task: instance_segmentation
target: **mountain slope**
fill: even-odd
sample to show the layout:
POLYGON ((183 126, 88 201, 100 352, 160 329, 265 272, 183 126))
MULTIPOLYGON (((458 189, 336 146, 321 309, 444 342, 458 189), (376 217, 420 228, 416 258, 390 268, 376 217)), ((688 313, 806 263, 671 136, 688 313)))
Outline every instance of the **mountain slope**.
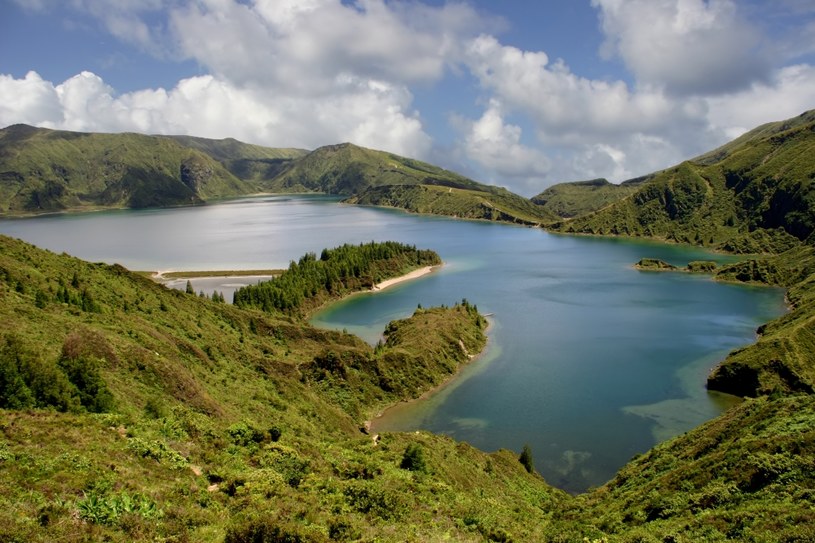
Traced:
POLYGON ((163 287, 118 266, 91 264, 0 236, 0 416, 0 538, 4 541, 259 541, 249 534, 266 532, 286 541, 371 540, 407 541, 503 538, 538 539, 555 505, 568 497, 527 472, 511 451, 487 455, 450 439, 426 434, 392 434, 376 440, 360 431, 363 420, 389 405, 422 392, 448 375, 484 346, 483 318, 468 304, 418 310, 413 317, 389 325, 386 342, 375 350, 349 334, 315 329, 296 319, 241 309, 163 287), (85 397, 109 398, 103 402, 86 402, 85 397))
POLYGON ((115 265, 92 264, 0 236, 0 401, 8 401, 15 370, 32 389, 39 406, 0 409, 0 539, 7 541, 305 541, 585 541, 608 537, 615 541, 658 541, 743 539, 802 541, 812 537, 815 405, 812 394, 749 401, 716 420, 634 459, 606 486, 574 499, 527 472, 512 451, 484 454, 463 443, 425 433, 389 433, 374 439, 358 430, 362 419, 386 405, 423 392, 435 376, 443 378, 484 345, 483 320, 469 304, 419 310, 411 317, 388 325, 386 342, 375 349, 349 334, 315 329, 297 319, 238 308, 166 288, 115 265), (86 402, 91 395, 101 398, 109 394, 107 402, 86 402), (58 403, 79 391, 76 402, 58 403))
POLYGON ((15 124, 0 131, 0 212, 16 213, 56 211, 89 207, 130 207, 134 208, 197 204, 209 199, 242 194, 252 191, 253 187, 232 175, 218 162, 202 152, 187 148, 170 139, 134 134, 102 134, 54 131, 15 124))
POLYGON ((596 211, 633 193, 647 178, 642 178, 631 180, 618 185, 609 182, 603 178, 592 180, 557 184, 550 187, 531 199, 534 203, 561 218, 571 218, 596 211))
POLYGON ((738 252, 781 252, 794 246, 796 241, 807 241, 815 230, 815 113, 807 112, 797 118, 760 127, 735 141, 694 161, 689 161, 655 174, 632 194, 594 213, 561 223, 554 228, 564 232, 644 236, 716 247, 738 252))
POLYGON ((418 184, 414 185, 389 185, 368 187, 361 195, 348 198, 344 202, 354 204, 393 207, 413 212, 449 216, 458 218, 491 220, 538 226, 556 221, 559 218, 532 204, 529 200, 501 188, 482 186, 476 189, 471 189, 432 184, 418 184))
POLYGON ((319 192, 338 195, 358 195, 371 186, 414 184, 438 184, 446 186, 475 189, 484 186, 462 176, 432 165, 386 152, 364 148, 348 143, 321 147, 294 162, 266 187, 272 192, 319 192))
POLYGON ((217 140, 188 136, 165 136, 180 143, 186 147, 198 150, 221 162, 227 170, 239 179, 255 182, 261 184, 275 178, 289 163, 308 154, 306 150, 291 148, 273 148, 245 143, 231 138, 217 140))

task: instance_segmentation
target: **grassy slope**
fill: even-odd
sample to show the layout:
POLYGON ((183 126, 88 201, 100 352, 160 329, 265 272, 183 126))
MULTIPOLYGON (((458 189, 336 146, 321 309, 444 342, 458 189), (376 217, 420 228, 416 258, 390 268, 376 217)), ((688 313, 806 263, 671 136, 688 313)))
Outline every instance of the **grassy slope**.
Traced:
POLYGON ((386 343, 374 350, 352 335, 313 329, 300 321, 240 309, 168 289, 120 267, 88 263, 3 237, 0 241, 0 338, 16 337, 41 361, 55 360, 64 350, 81 351, 98 362, 116 404, 111 414, 0 410, 0 539, 11 541, 170 541, 572 541, 609 536, 611 541, 723 540, 726 536, 755 541, 801 540, 811 534, 815 405, 811 396, 755 400, 634 460, 604 487, 575 499, 525 472, 514 452, 486 454, 445 437, 426 434, 384 434, 377 443, 358 430, 363 420, 389 403, 418 394, 448 376, 484 345, 483 320, 469 304, 418 310, 412 317, 390 324, 386 343), (96 306, 92 312, 52 299, 62 280, 74 294, 86 290, 96 306), (409 447, 419 447, 422 462, 412 470, 400 468, 409 447), (37 308, 37 292, 45 294, 47 303, 37 308))
POLYGON ((520 540, 536 539, 563 495, 523 469, 514 454, 506 451, 488 455, 443 437, 421 434, 383 436, 378 445, 359 431, 362 421, 387 405, 418 393, 439 382, 483 345, 482 319, 467 305, 418 311, 414 318, 394 324, 386 344, 375 351, 351 335, 314 329, 300 321, 248 311, 165 288, 117 266, 94 264, 50 253, 4 237, 0 239, 0 338, 17 337, 30 356, 47 365, 69 347, 97 361, 114 398, 115 412, 101 415, 33 410, 0 412, 0 539, 12 541, 156 540, 239 541, 254 530, 281 530, 295 540, 314 541, 382 538, 390 541, 473 540, 510 533, 520 540), (399 469, 403 454, 410 443, 419 443, 427 466, 422 472, 399 469), (75 295, 84 291, 94 302, 95 312, 55 300, 61 281, 75 295))
POLYGON ((22 125, 16 125, 0 130, 0 212, 18 213, 55 211, 91 207, 146 207, 195 204, 207 199, 243 194, 251 191, 252 187, 229 173, 221 164, 204 153, 185 147, 170 139, 133 134, 91 134, 38 129, 22 125))
POLYGON ((355 204, 394 207, 412 212, 451 216, 459 218, 492 220, 530 225, 539 225, 556 221, 557 217, 543 211, 526 199, 505 190, 493 187, 477 189, 470 189, 446 186, 442 184, 436 185, 418 184, 420 185, 391 185, 370 187, 359 196, 350 198, 344 201, 355 204))
POLYGON ((476 189, 483 186, 460 175, 426 163, 385 152, 364 148, 348 143, 322 147, 294 162, 268 186, 270 190, 278 192, 319 192, 341 195, 358 195, 371 186, 410 184, 441 184, 476 189))
POLYGON ((237 178, 258 183, 262 189, 264 184, 275 177, 291 162, 308 154, 306 150, 291 148, 272 148, 249 144, 230 138, 218 140, 188 136, 169 136, 173 140, 177 141, 186 147, 198 150, 221 162, 237 178))
POLYGON ((814 112, 807 112, 798 118, 765 126, 710 154, 657 173, 633 194, 597 212, 560 223, 556 228, 565 232, 644 236, 722 248, 739 252, 781 252, 795 245, 795 240, 806 240, 815 229, 815 118, 814 112))
POLYGON ((599 210, 635 192, 644 180, 638 179, 617 185, 611 183, 604 179, 596 179, 594 180, 555 184, 531 199, 533 203, 561 218, 572 218, 599 210))

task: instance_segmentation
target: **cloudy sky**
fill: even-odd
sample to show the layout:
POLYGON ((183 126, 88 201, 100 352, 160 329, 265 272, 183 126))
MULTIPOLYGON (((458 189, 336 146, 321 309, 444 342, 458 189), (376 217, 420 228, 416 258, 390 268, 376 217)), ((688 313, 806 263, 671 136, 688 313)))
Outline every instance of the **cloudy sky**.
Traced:
POLYGON ((44 127, 84 131, 186 134, 215 138, 231 137, 267 146, 312 148, 345 141, 423 159, 529 196, 556 182, 604 177, 616 182, 664 168, 710 149, 762 123, 792 117, 815 107, 815 3, 811 0, 462 0, 0 0, 0 127, 20 122, 44 127))

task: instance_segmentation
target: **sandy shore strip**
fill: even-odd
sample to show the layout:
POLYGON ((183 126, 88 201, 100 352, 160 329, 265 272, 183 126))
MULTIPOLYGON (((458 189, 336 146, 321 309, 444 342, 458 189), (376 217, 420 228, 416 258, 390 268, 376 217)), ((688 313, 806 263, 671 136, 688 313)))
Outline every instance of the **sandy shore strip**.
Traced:
POLYGON ((371 291, 379 291, 395 285, 404 282, 418 278, 431 273, 441 267, 440 265, 436 266, 427 266, 413 271, 402 276, 386 280, 379 283, 372 287, 371 291))

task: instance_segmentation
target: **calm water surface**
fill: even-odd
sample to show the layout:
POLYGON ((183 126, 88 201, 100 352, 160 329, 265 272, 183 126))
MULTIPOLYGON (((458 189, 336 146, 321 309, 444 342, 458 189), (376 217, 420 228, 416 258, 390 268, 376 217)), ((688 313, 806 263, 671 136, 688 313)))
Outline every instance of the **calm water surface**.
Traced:
POLYGON ((429 400, 400 405, 375 421, 377 431, 423 429, 447 434, 486 450, 532 448, 538 469, 550 483, 575 492, 607 481, 626 461, 660 441, 688 430, 720 413, 735 399, 705 391, 705 375, 730 349, 753 342, 756 327, 785 311, 781 290, 717 284, 702 276, 634 271, 631 265, 643 257, 656 257, 678 265, 712 256, 698 249, 645 242, 552 235, 537 229, 405 214, 397 211, 346 206, 326 197, 263 197, 194 208, 93 213, 0 221, 0 231, 49 249, 94 261, 117 262, 135 270, 208 270, 284 268, 304 253, 345 243, 394 240, 436 250, 447 264, 438 272, 375 294, 355 296, 316 316, 316 325, 346 329, 375 344, 388 321, 410 315, 417 305, 450 305, 466 297, 492 318, 488 352, 429 400))

